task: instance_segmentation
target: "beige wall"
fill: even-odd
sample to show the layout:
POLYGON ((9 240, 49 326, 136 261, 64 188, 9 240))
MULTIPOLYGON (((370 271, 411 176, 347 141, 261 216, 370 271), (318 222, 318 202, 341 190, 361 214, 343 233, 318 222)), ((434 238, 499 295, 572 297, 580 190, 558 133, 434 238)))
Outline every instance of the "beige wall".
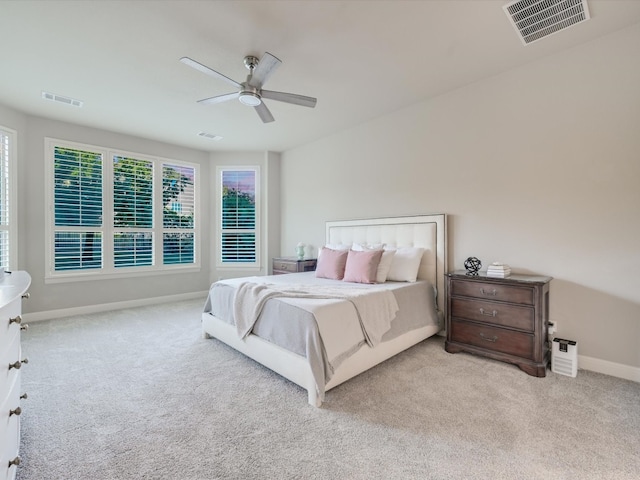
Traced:
POLYGON ((282 251, 290 252, 298 241, 321 245, 324 239, 324 222, 329 220, 443 212, 449 215, 449 270, 460 269, 467 256, 478 256, 485 266, 497 260, 510 264, 515 271, 552 275, 550 318, 560 323, 557 336, 577 340, 582 361, 611 362, 629 378, 640 380, 640 176, 640 56, 640 26, 635 26, 582 46, 396 112, 322 140, 285 152, 282 156, 282 251))
MULTIPOLYGON (((18 268, 29 272, 32 278, 29 301, 24 303, 24 312, 30 316, 30 320, 55 316, 61 311, 68 313, 100 309, 106 305, 119 302, 121 306, 127 304, 134 305, 142 300, 188 296, 208 291, 209 283, 209 249, 204 246, 201 250, 202 268, 198 272, 174 273, 128 278, 78 281, 65 283, 45 283, 45 249, 46 245, 45 224, 46 214, 44 167, 45 163, 44 138, 51 137, 93 145, 119 148, 127 151, 152 155, 200 164, 200 173, 204 179, 209 178, 209 167, 208 154, 200 151, 62 122, 30 116, 0 105, 0 124, 18 131, 18 239, 19 249, 18 268)), ((203 226, 202 243, 206 247, 211 243, 208 235, 210 210, 201 207, 201 221, 203 226)), ((201 188, 200 201, 205 206, 209 204, 209 189, 201 188)))

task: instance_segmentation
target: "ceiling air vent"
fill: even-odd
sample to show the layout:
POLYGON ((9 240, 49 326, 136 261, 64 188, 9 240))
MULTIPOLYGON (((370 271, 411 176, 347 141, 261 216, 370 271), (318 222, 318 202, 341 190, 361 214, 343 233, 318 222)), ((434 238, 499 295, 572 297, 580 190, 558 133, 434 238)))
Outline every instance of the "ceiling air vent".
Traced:
POLYGON ((217 135, 201 131, 201 132, 198 133, 198 136, 214 140, 214 141, 218 141, 222 139, 224 137, 217 135))
POLYGON ((517 0, 507 4, 503 8, 522 41, 524 46, 589 19, 590 17, 586 0, 517 0))
POLYGON ((79 100, 64 96, 54 94, 48 92, 42 91, 42 98, 44 99, 53 101, 77 107, 83 107, 83 102, 79 100))

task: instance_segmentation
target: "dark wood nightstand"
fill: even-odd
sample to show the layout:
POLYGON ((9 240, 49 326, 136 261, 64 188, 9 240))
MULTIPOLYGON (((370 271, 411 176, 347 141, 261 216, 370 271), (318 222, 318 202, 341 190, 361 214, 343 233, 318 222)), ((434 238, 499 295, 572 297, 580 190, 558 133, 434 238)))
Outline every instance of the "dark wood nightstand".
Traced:
POLYGON ((308 259, 298 260, 297 257, 279 257, 273 258, 272 265, 273 276, 274 275, 293 273, 312 271, 316 270, 317 259, 308 259))
POLYGON ((552 278, 544 276, 512 275, 506 278, 491 278, 480 272, 478 276, 468 276, 463 270, 447 274, 447 295, 448 311, 446 323, 447 339, 444 346, 448 353, 467 352, 514 364, 530 375, 544 378, 549 360, 548 329, 549 313, 549 285, 552 278))

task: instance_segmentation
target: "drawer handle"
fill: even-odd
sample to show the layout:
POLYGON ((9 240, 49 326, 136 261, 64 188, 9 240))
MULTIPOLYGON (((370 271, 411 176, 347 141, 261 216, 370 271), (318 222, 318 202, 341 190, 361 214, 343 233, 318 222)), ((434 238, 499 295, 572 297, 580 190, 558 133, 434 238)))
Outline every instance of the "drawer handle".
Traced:
POLYGON ((16 415, 16 416, 20 416, 22 412, 21 407, 18 406, 16 409, 12 410, 9 411, 9 416, 16 415))
POLYGON ((498 338, 495 334, 493 337, 488 337, 484 335, 485 334, 481 332, 480 335, 481 338, 487 341, 494 343, 498 340, 498 338))
POLYGON ((12 460, 11 459, 8 463, 9 468, 12 466, 19 466, 21 462, 19 455, 12 460))
POLYGON ((22 297, 24 299, 28 299, 30 298, 30 294, 31 293, 27 292, 23 294, 22 297))
POLYGON ((28 359, 26 358, 21 361, 16 361, 15 363, 11 364, 9 364, 9 370, 13 369, 11 368, 20 369, 22 365, 22 364, 26 364, 28 363, 28 359))
POLYGON ((25 324, 20 326, 20 330, 24 331, 28 330, 29 327, 28 324, 25 324))
POLYGON ((22 319, 21 315, 17 315, 15 318, 11 318, 9 319, 9 323, 10 325, 14 323, 19 324, 17 325, 21 324, 22 320, 22 319))
POLYGON ((495 310, 494 310, 491 312, 487 312, 482 308, 480 308, 480 313, 483 315, 487 316, 496 317, 498 312, 495 310))
POLYGON ((496 296, 497 294, 497 290, 494 288, 491 292, 487 291, 486 292, 484 288, 481 288, 481 292, 483 295, 490 296, 496 296))
POLYGON ((25 393, 21 395, 20 398, 21 399, 27 399, 28 397, 27 393, 25 393))

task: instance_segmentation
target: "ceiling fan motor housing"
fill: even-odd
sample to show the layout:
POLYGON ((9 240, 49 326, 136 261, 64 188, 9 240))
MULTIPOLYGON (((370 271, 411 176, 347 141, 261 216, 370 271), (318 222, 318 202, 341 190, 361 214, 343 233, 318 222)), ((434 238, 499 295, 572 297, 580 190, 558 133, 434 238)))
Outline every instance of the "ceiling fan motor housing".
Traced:
POLYGON ((259 62, 258 58, 254 56, 249 55, 244 58, 244 64, 248 70, 249 69, 252 72, 257 66, 259 62))

